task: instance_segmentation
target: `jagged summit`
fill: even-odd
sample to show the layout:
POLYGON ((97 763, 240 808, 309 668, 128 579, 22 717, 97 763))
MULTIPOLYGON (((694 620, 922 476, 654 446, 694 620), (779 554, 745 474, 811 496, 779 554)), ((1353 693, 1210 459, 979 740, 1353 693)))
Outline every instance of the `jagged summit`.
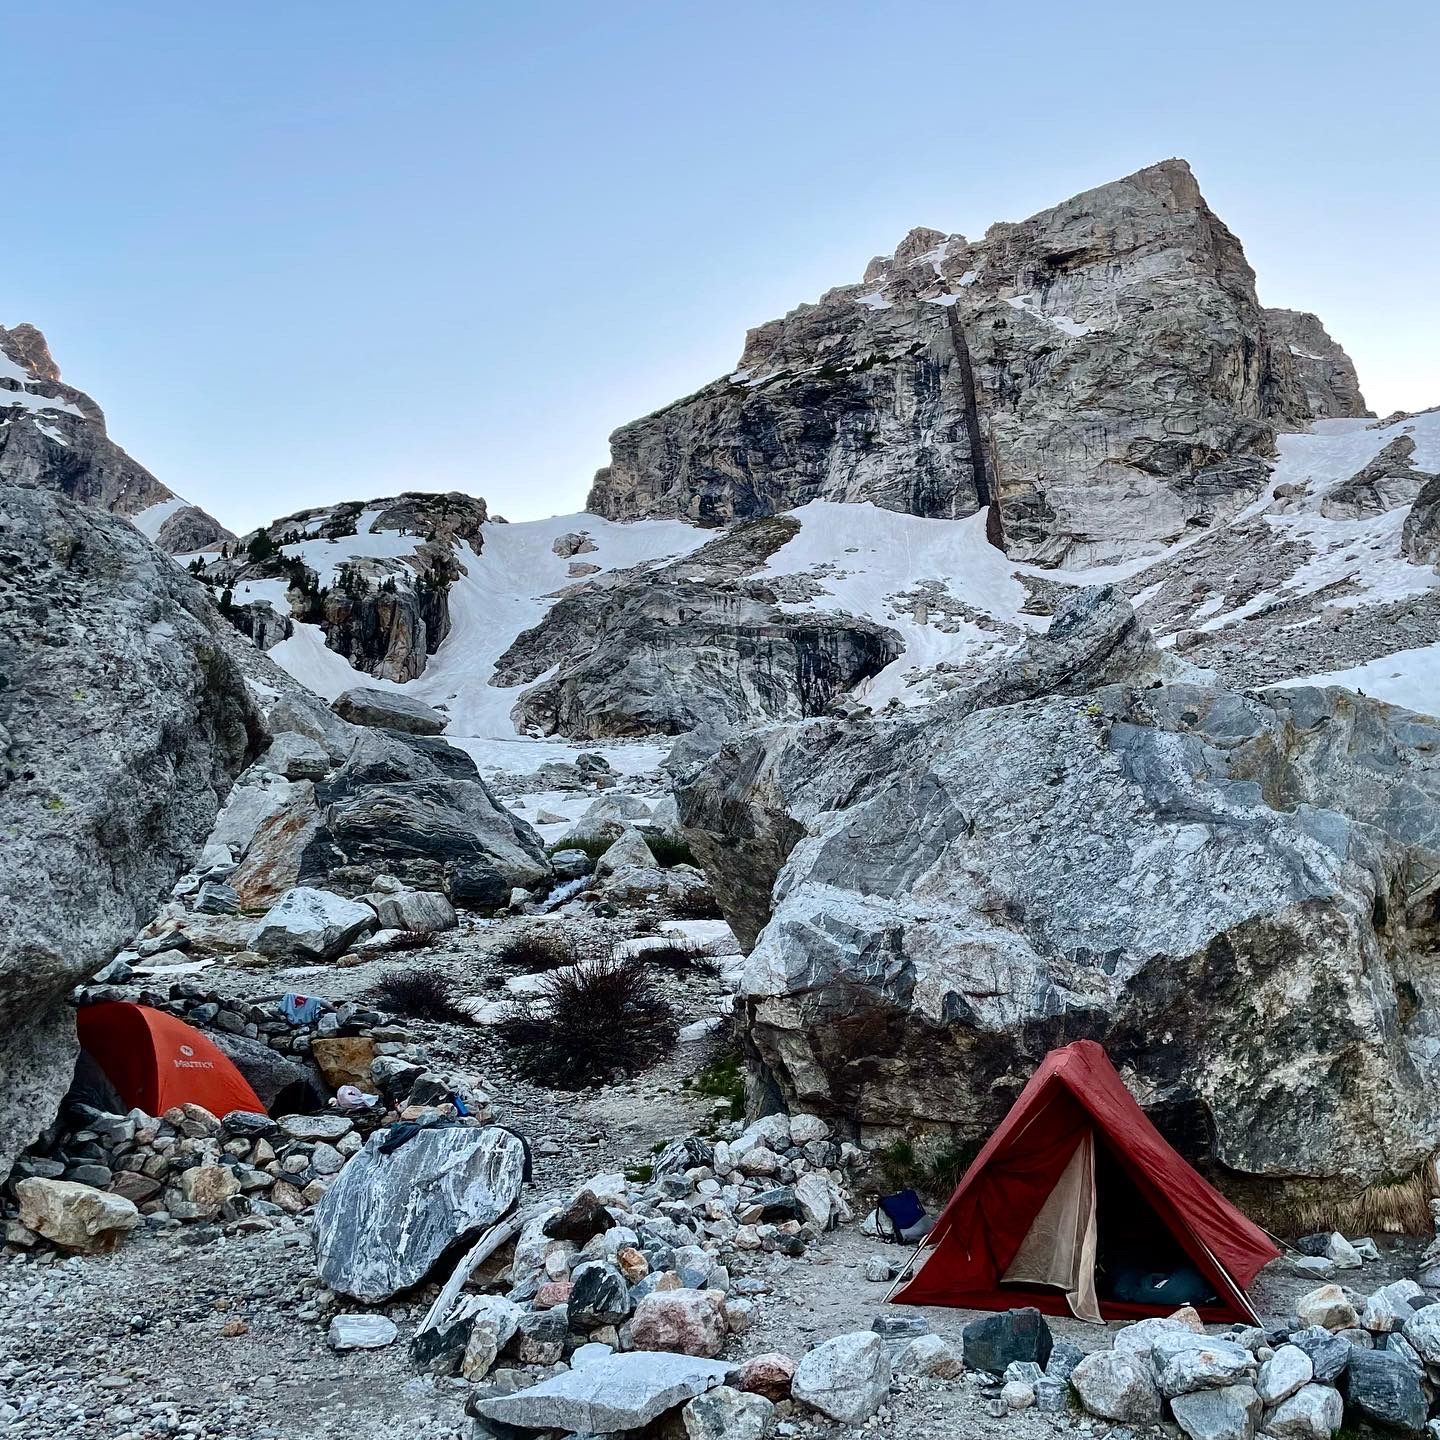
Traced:
POLYGON ((42 331, 24 322, 12 328, 0 327, 0 479, 51 488, 91 505, 127 518, 162 550, 175 554, 200 550, 234 538, 233 534, 207 513, 183 500, 108 438, 103 410, 86 394, 64 383, 42 331))
POLYGON ((978 242, 923 227, 910 231, 891 256, 872 259, 863 279, 749 331, 737 371, 688 398, 614 432, 611 465, 597 474, 588 507, 613 519, 674 515, 707 524, 771 514, 816 500, 863 501, 924 516, 959 518, 994 503, 1008 553, 1047 564, 1095 564, 1155 552, 1182 534, 1234 515, 1261 491, 1277 431, 1301 429, 1313 418, 1366 414, 1352 366, 1333 341, 1303 343, 1322 328, 1315 319, 1265 311, 1239 241, 1210 209, 1184 160, 1168 160, 1084 193, 1020 222, 996 223, 978 242))

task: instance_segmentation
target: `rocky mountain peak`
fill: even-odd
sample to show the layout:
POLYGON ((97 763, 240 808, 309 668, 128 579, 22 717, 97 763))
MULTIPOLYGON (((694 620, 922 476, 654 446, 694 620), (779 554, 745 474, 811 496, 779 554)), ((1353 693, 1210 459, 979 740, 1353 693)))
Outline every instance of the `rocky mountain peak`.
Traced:
POLYGON ((1069 199, 1024 221, 993 224, 978 242, 924 227, 910 231, 889 259, 872 260, 863 279, 749 331, 738 370, 685 399, 614 432, 611 464, 597 475, 588 507, 613 519, 675 516, 710 525, 775 513, 817 500, 863 501, 924 516, 956 518, 993 506, 994 534, 1014 557, 1050 564, 1096 564, 1155 552, 1190 529, 1208 527, 1243 509, 1263 487, 1278 430, 1300 428, 1317 416, 1364 414, 1352 367, 1332 341, 1292 342, 1296 324, 1262 309, 1241 244, 1207 204, 1186 162, 1170 159, 1069 199))
POLYGON ((45 336, 38 328, 28 323, 23 322, 9 330, 0 325, 0 350, 16 363, 24 367, 34 379, 58 382, 61 378, 60 371, 51 354, 45 336))

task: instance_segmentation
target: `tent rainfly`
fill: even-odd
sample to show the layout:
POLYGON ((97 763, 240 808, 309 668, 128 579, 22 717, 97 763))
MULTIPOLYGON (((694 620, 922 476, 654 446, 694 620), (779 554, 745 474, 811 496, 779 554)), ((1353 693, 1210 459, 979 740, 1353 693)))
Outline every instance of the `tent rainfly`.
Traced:
POLYGON ((229 1058, 199 1031, 167 1013, 129 1002, 106 1002, 80 1008, 76 1017, 81 1046, 94 1059, 126 1104, 158 1117, 173 1106, 194 1102, 220 1117, 237 1110, 265 1113, 266 1107, 229 1058))
POLYGON ((1000 1310, 1025 1305, 1096 1321, 1165 1314, 1190 1299, 1206 1320, 1259 1322, 1244 1293, 1262 1267, 1281 1253, 1263 1232, 1199 1175, 1161 1136, 1132 1097, 1100 1044, 1081 1040, 1049 1053, 962 1179, 916 1256, 917 1270, 895 1297, 898 1302, 1000 1310), (1206 1293, 1175 1294, 1186 1287, 1206 1293))

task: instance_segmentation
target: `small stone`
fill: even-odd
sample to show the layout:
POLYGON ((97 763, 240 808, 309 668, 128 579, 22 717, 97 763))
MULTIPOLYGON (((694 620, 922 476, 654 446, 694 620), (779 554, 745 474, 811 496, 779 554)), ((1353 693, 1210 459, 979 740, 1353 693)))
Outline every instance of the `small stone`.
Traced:
POLYGON ((1350 1406, 1381 1426, 1413 1434, 1423 1434, 1428 1412, 1427 1398, 1419 1377, 1400 1355, 1391 1353, 1388 1349, 1375 1351, 1356 1351, 1351 1357, 1345 1378, 1345 1394, 1350 1406))
POLYGON ((1189 1440, 1252 1440, 1263 1410, 1262 1402, 1253 1386, 1244 1383, 1207 1389, 1178 1396, 1171 1401, 1171 1408, 1175 1421, 1189 1440))
POLYGON ((1264 1405, 1276 1405, 1313 1380, 1314 1368, 1310 1357, 1299 1346, 1288 1344, 1280 1347, 1261 1365, 1256 1389, 1264 1405))
POLYGON ((781 1352, 768 1352, 753 1357, 743 1362, 733 1377, 733 1382, 740 1390, 761 1395, 777 1403, 790 1399, 792 1382, 796 1367, 791 1357, 781 1352))
POLYGON ((393 1343, 398 1333, 395 1323, 384 1316, 365 1313, 338 1314, 332 1318, 327 1334, 327 1341, 331 1348, 338 1351, 382 1348, 393 1343))
POLYGON ((774 1405, 768 1398, 724 1385, 688 1401, 681 1414, 687 1440, 760 1440, 769 1433, 774 1414, 774 1405))
POLYGON ((872 1256, 866 1259, 864 1270, 864 1276, 867 1281, 873 1283, 882 1283, 889 1282, 893 1277, 894 1267, 886 1258, 876 1256, 872 1256))
POLYGON ((1037 1309, 1025 1307, 986 1316, 966 1325, 962 1332, 963 1355, 965 1367, 1000 1375, 1011 1361, 1033 1361, 1043 1367, 1049 1358, 1053 1342, 1050 1329, 1037 1309))

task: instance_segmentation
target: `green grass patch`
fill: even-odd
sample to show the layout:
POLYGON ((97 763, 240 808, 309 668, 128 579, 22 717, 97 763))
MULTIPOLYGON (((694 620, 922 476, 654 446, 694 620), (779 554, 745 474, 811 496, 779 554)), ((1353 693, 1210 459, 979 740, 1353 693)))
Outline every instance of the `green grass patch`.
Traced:
POLYGON ((701 1070, 688 1082, 689 1088, 697 1094, 730 1102, 730 1119, 743 1120, 745 1113, 746 1093, 745 1076, 739 1051, 731 1050, 722 1054, 701 1070))

